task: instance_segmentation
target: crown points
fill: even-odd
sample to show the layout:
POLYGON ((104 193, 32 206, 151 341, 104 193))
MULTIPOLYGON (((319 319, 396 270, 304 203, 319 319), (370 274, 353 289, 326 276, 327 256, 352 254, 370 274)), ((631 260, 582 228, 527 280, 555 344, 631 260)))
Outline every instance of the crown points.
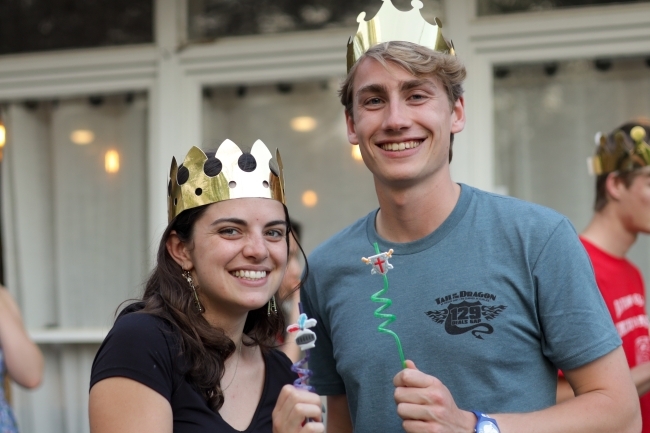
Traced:
POLYGON ((365 21, 366 12, 360 13, 357 18, 359 25, 357 32, 348 42, 347 68, 349 72, 352 67, 367 50, 376 45, 392 41, 404 41, 424 46, 438 52, 454 55, 453 45, 445 41, 440 30, 442 26, 439 19, 435 18, 435 24, 431 24, 423 18, 420 11, 424 6, 421 0, 411 0, 412 10, 403 12, 395 8, 391 0, 383 0, 383 4, 375 16, 370 21, 365 21))
POLYGON ((243 152, 232 140, 225 140, 215 152, 204 153, 200 148, 192 147, 181 165, 177 167, 175 158, 172 159, 168 189, 168 217, 170 221, 184 210, 225 200, 239 198, 268 198, 278 200, 284 204, 284 181, 281 162, 277 151, 279 174, 270 168, 272 154, 261 140, 257 140, 249 152, 243 152))
POLYGON ((636 142, 641 142, 645 137, 646 139, 646 132, 644 128, 640 126, 635 126, 635 127, 631 129, 630 134, 631 138, 636 142))

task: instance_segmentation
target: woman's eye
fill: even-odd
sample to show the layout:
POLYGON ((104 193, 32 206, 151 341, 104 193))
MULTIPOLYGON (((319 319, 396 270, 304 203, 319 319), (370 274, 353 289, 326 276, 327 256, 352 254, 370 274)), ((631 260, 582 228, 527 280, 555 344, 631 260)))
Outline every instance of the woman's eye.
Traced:
POLYGON ((284 236, 284 231, 283 231, 279 229, 274 229, 267 231, 267 236, 271 237, 272 238, 283 238, 284 236))
POLYGON ((239 233, 238 232, 235 228, 225 228, 220 230, 219 229, 219 233, 225 236, 233 236, 239 233))

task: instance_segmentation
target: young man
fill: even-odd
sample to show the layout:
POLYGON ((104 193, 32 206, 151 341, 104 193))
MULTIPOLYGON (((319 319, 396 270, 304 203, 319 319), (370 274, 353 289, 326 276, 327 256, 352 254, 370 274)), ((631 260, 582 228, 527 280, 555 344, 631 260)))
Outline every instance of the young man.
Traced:
MULTIPOLYGON (((596 197, 593 218, 580 237, 594 268, 597 283, 623 343, 623 347, 640 400, 644 433, 650 432, 650 373, 650 340, 644 283, 640 272, 625 256, 636 240, 639 233, 650 233, 650 148, 647 143, 650 136, 650 120, 635 120, 622 125, 606 136, 599 135, 597 154, 593 159, 597 176, 596 183, 596 197)), ((558 385, 559 401, 573 396, 573 391, 562 377, 558 385)))
MULTIPOLYGON (((312 385, 328 399, 327 432, 498 432, 639 432, 640 424, 638 404, 619 338, 599 294, 587 256, 568 220, 554 211, 514 199, 494 195, 454 182, 450 174, 452 136, 464 128, 465 116, 461 85, 466 73, 455 57, 415 43, 395 41, 348 51, 353 64, 341 89, 350 143, 359 145, 365 164, 372 173, 380 207, 317 248, 310 257, 310 274, 301 294, 306 313, 317 320, 318 343, 311 353, 312 385), (391 270, 386 274, 390 288, 383 296, 392 299, 392 305, 383 312, 398 318, 386 327, 400 336, 408 367, 403 370, 393 338, 376 330, 384 320, 372 316, 381 305, 370 301, 370 296, 383 288, 383 281, 359 260, 375 254, 375 242, 382 252, 392 249, 391 270), (555 406, 557 368, 562 368, 579 397, 555 406)), ((372 26, 371 36, 386 28, 388 21, 372 26)))

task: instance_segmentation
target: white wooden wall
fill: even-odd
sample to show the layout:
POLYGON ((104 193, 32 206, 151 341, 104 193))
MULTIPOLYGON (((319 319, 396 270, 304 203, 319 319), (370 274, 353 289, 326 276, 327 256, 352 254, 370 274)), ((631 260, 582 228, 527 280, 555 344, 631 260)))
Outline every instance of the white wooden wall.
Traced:
MULTIPOLYGON (((188 147, 202 142, 205 131, 202 92, 203 87, 337 79, 345 73, 344 58, 347 39, 354 29, 229 38, 202 45, 184 46, 183 41, 184 0, 157 0, 155 10, 156 42, 152 45, 5 56, 0 57, 0 101, 8 102, 35 99, 85 97, 89 95, 135 91, 147 94, 145 167, 146 179, 143 191, 148 204, 144 218, 145 234, 142 241, 148 248, 146 270, 151 265, 157 241, 166 223, 165 185, 171 155, 181 158, 188 147)), ((468 122, 465 131, 456 137, 452 171, 456 180, 489 190, 494 189, 494 130, 492 69, 493 65, 608 56, 647 56, 650 45, 650 4, 587 8, 493 17, 476 18, 474 0, 445 0, 445 35, 453 39, 460 57, 467 66, 466 101, 468 122)), ((17 411, 24 432, 88 432, 86 408, 89 361, 106 331, 102 326, 81 327, 71 322, 67 328, 44 328, 53 314, 48 305, 57 303, 45 283, 24 279, 29 275, 11 254, 12 248, 30 248, 28 244, 10 245, 5 256, 8 282, 24 311, 30 331, 49 358, 43 389, 34 393, 17 392, 17 411)), ((54 242, 30 253, 42 277, 55 268, 54 253, 60 247, 54 242)), ((33 137, 24 143, 45 140, 46 130, 37 126, 29 132, 33 137)), ((7 209, 2 213, 16 224, 23 216, 19 209, 7 209)), ((49 220, 46 214, 41 214, 34 230, 47 230, 49 220)), ((323 208, 324 218, 337 218, 337 210, 323 208)), ((105 308, 112 313, 115 304, 105 308)), ((16 107, 14 117, 22 115, 16 107)))

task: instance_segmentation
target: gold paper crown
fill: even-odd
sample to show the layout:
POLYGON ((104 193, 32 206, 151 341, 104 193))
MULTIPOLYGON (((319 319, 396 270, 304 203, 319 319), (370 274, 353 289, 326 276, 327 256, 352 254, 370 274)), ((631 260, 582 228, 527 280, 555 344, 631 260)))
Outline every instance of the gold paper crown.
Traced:
POLYGON ((402 12, 395 8, 391 0, 381 0, 385 2, 375 16, 369 21, 364 20, 366 13, 362 12, 358 15, 357 20, 359 27, 357 33, 349 39, 347 47, 347 71, 349 72, 352 67, 367 50, 378 44, 391 41, 403 41, 415 43, 446 54, 455 55, 453 43, 445 41, 441 31, 442 25, 439 19, 435 17, 435 24, 431 24, 425 20, 419 12, 424 4, 419 0, 410 1, 413 7, 410 11, 402 12))
POLYGON ((629 136, 622 130, 617 130, 609 137, 601 133, 597 133, 595 139, 597 147, 596 154, 592 157, 588 158, 588 165, 590 173, 597 175, 608 173, 616 171, 627 172, 650 165, 650 147, 646 141, 646 131, 644 127, 640 126, 634 126, 630 131, 629 136))
POLYGON ((275 199, 285 205, 283 168, 280 153, 276 149, 277 170, 270 165, 272 155, 262 140, 257 140, 252 147, 250 153, 244 153, 232 140, 226 139, 215 152, 205 153, 194 145, 187 154, 182 164, 178 166, 175 158, 172 159, 168 189, 168 221, 170 222, 183 211, 192 208, 230 199, 255 197, 275 199))

